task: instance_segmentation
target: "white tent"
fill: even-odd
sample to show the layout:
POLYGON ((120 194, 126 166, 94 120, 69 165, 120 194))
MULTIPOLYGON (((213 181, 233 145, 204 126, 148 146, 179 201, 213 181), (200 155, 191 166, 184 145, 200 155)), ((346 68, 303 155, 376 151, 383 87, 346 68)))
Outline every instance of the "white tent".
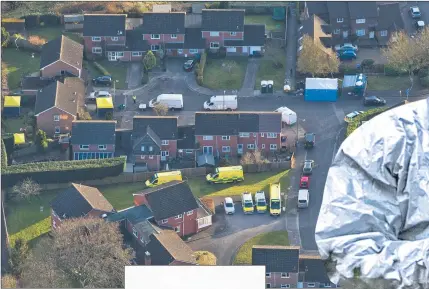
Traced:
POLYGON ((275 112, 281 112, 282 114, 282 122, 287 123, 285 124, 291 125, 295 124, 297 121, 297 114, 293 111, 286 107, 281 107, 277 109, 276 108, 275 112))

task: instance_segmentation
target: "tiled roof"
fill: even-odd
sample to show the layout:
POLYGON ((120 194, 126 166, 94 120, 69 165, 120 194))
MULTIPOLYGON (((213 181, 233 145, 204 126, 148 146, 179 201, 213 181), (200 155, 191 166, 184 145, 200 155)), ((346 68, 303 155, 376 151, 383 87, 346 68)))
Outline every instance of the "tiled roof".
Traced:
POLYGON ((140 193, 145 195, 151 210, 156 220, 163 220, 198 208, 198 205, 189 186, 186 182, 173 181, 153 188, 148 189, 140 193))
POLYGON ((380 31, 385 30, 396 31, 404 29, 405 25, 402 17, 400 8, 399 3, 394 3, 390 4, 379 5, 379 14, 378 23, 375 30, 380 31))
POLYGON ((375 1, 349 1, 348 4, 350 19, 372 18, 376 18, 378 17, 377 4, 375 1))
POLYGON ((178 135, 178 131, 177 126, 178 117, 170 116, 162 116, 158 117, 154 116, 137 116, 133 118, 133 138, 136 138, 145 134, 146 134, 146 127, 148 126, 158 135, 161 140, 173 140, 177 139, 178 135))
POLYGON ((202 32, 201 28, 186 28, 186 32, 184 46, 185 49, 204 49, 205 47, 205 39, 202 38, 202 32))
POLYGON ((75 116, 77 112, 77 107, 79 100, 83 98, 85 93, 85 88, 84 83, 81 79, 74 77, 64 79, 64 83, 57 81, 45 87, 40 91, 38 91, 36 99, 35 110, 36 115, 44 111, 53 107, 57 107, 75 116))
POLYGON ((157 233, 154 233, 151 237, 151 241, 148 246, 150 252, 152 256, 152 265, 166 265, 170 264, 174 260, 183 262, 191 264, 196 264, 196 259, 191 248, 181 239, 175 231, 167 229, 164 229, 157 233))
POLYGON ((233 9, 202 9, 202 31, 228 32, 240 32, 244 30, 244 22, 245 10, 233 9))
POLYGON ((340 18, 349 19, 349 15, 348 2, 336 1, 328 1, 327 4, 329 15, 330 18, 340 18))
POLYGON ((144 34, 185 34, 185 12, 173 12, 171 13, 143 13, 143 24, 141 29, 144 34))
POLYGON ((317 15, 326 14, 328 13, 327 2, 328 1, 307 1, 306 4, 310 15, 316 14, 317 15))
POLYGON ((305 282, 312 282, 317 283, 315 282, 326 283, 331 283, 331 282, 327 274, 326 268, 323 260, 318 256, 307 256, 299 255, 299 272, 304 273, 305 282))
POLYGON ((86 144, 115 144, 115 133, 116 121, 100 120, 79 120, 77 121, 73 121, 72 126, 72 134, 71 143, 75 145, 86 144))
POLYGON ((38 90, 52 83, 54 81, 50 79, 44 79, 37 76, 38 77, 33 77, 29 76, 31 77, 24 77, 22 81, 22 89, 25 90, 38 90))
POLYGON ((127 219, 134 222, 137 222, 151 218, 153 215, 149 208, 145 205, 142 205, 138 206, 134 206, 114 213, 109 215, 106 219, 111 222, 115 222, 127 219))
POLYGON ((195 126, 185 126, 181 127, 178 127, 178 132, 179 138, 177 142, 177 149, 193 149, 196 147, 195 140, 195 126))
POLYGON ((266 272, 275 272, 294 273, 298 273, 299 267, 299 247, 285 246, 253 246, 252 251, 252 265, 261 265, 266 266, 266 272))
POLYGON ((225 40, 225 46, 264 46, 265 42, 265 25, 263 24, 248 24, 244 25, 244 35, 243 40, 225 40))
POLYGON ((144 128, 144 133, 143 135, 139 134, 136 138, 133 134, 132 143, 133 147, 133 151, 135 154, 148 155, 156 155, 160 153, 161 146, 162 142, 158 135, 152 130, 150 126, 146 126, 146 128, 144 128), (141 150, 141 146, 145 146, 147 147, 152 146, 152 151, 146 150, 142 152, 141 150))
POLYGON ((105 37, 103 36, 112 37, 125 36, 126 26, 126 14, 84 14, 84 23, 83 36, 92 36, 105 37))
POLYGON ((50 41, 43 45, 40 60, 40 69, 41 69, 59 60, 64 62, 79 69, 82 69, 83 55, 83 45, 80 44, 63 35, 50 41))
POLYGON ((149 49, 149 45, 147 41, 148 40, 143 40, 142 34, 143 34, 141 30, 140 29, 137 29, 133 30, 127 30, 126 33, 126 51, 130 51, 139 52, 148 51, 149 49))
POLYGON ((61 218, 75 218, 82 217, 89 213, 92 209, 98 210, 102 212, 112 212, 114 211, 113 207, 101 193, 97 188, 82 185, 78 184, 72 183, 70 188, 58 194, 56 198, 52 201, 51 206, 57 215, 61 218))

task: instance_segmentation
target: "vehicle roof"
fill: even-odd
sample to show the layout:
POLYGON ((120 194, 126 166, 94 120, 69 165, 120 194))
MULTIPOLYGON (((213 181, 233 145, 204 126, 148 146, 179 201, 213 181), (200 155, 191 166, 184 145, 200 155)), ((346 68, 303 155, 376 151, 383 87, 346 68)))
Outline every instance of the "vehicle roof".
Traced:
POLYGON ((241 170, 243 169, 242 166, 231 166, 229 167, 219 167, 217 168, 218 172, 222 172, 231 171, 241 170))
POLYGON ((308 181, 309 179, 309 177, 307 176, 301 176, 301 181, 308 181))
POLYGON ((298 199, 307 199, 308 190, 306 189, 301 189, 299 190, 298 199))
POLYGON ((259 191, 255 193, 255 197, 260 196, 264 196, 265 199, 265 192, 263 191, 259 191))
POLYGON ((248 200, 252 201, 252 197, 251 193, 247 192, 244 192, 242 195, 243 199, 247 201, 248 200))
POLYGON ((311 140, 315 138, 315 134, 313 133, 309 133, 305 134, 305 139, 311 139, 311 140))
POLYGON ((237 99, 237 95, 215 95, 213 96, 212 95, 212 99, 214 97, 215 98, 219 98, 223 100, 224 97, 225 99, 226 100, 232 100, 230 99, 234 100, 237 99))
POLYGON ((230 197, 226 197, 225 200, 226 203, 233 203, 233 199, 230 197))
POLYGON ((182 100, 183 98, 182 94, 160 94, 162 95, 158 95, 157 99, 159 100, 162 99, 178 99, 182 100))
POLYGON ((415 6, 409 8, 414 11, 419 11, 419 7, 415 6))
POLYGON ((181 171, 168 171, 170 172, 166 172, 156 173, 156 174, 158 177, 161 176, 179 175, 181 175, 181 171))
POLYGON ((380 98, 374 95, 370 95, 372 96, 365 96, 365 98, 372 99, 376 99, 380 98))
POLYGON ((352 112, 346 115, 346 117, 354 117, 362 113, 358 111, 353 111, 355 112, 352 112))
POLYGON ((417 24, 420 26, 424 26, 425 25, 424 21, 420 21, 422 20, 418 21, 417 20, 417 24))
POLYGON ((274 184, 270 184, 270 195, 271 197, 275 197, 276 196, 280 198, 280 184, 278 183, 272 183, 274 184))

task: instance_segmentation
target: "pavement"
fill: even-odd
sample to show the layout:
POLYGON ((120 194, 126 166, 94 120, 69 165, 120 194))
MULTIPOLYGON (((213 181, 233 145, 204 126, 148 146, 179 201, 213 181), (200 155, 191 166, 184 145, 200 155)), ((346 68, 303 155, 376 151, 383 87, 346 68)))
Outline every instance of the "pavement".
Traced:
POLYGON ((287 26, 286 61, 285 69, 286 69, 285 79, 288 80, 292 90, 294 90, 295 84, 296 69, 297 53, 297 38, 298 20, 296 6, 295 2, 291 2, 288 9, 289 13, 287 21, 287 26))
POLYGON ((238 94, 239 97, 244 96, 253 96, 256 78, 259 67, 260 61, 260 59, 256 58, 250 58, 247 65, 245 76, 242 87, 239 91, 238 94))
POLYGON ((133 62, 128 66, 127 73, 127 77, 128 89, 131 89, 136 88, 141 84, 142 74, 142 63, 140 62, 133 62))

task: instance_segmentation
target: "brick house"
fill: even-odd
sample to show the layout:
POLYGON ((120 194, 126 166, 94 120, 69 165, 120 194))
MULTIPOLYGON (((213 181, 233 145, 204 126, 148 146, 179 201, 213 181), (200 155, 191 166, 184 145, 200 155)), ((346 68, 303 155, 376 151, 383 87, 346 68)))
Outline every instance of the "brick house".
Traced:
POLYGON ((281 147, 281 113, 275 112, 197 112, 195 116, 195 134, 196 140, 203 154, 211 154, 217 157, 226 156, 235 156, 244 154, 249 151, 257 149, 266 154, 279 150, 281 147))
POLYGON ((151 170, 159 170, 161 162, 167 161, 177 157, 177 150, 178 128, 177 126, 178 117, 170 116, 157 117, 155 116, 137 116, 133 118, 133 123, 132 142, 133 150, 132 154, 136 164, 146 163, 151 170), (153 145, 152 151, 147 151, 147 147, 153 145), (142 141, 145 143, 141 145, 142 141), (142 150, 144 145, 144 152, 142 150))
POLYGON ((348 2, 349 13, 350 17, 350 31, 351 35, 357 35, 359 43, 364 42, 368 43, 373 40, 376 45, 375 33, 375 29, 378 24, 379 16, 376 2, 370 2, 363 1, 361 2, 348 2))
POLYGON ((185 39, 184 43, 166 43, 165 46, 167 55, 174 57, 176 56, 181 57, 190 57, 194 55, 201 54, 203 53, 206 47, 205 41, 202 37, 201 28, 185 28, 185 39))
POLYGON ((405 29, 405 25, 401 13, 401 9, 398 3, 390 3, 388 4, 378 5, 379 13, 379 17, 378 24, 376 27, 376 34, 375 36, 377 40, 379 45, 386 46, 389 40, 398 32, 405 29))
POLYGON ((132 237, 132 245, 136 253, 136 260, 138 265, 194 265, 196 262, 193 252, 189 247, 177 234, 174 230, 161 228, 156 225, 153 220, 153 212, 145 205, 140 205, 120 211, 114 214, 110 214, 106 219, 110 222, 120 222, 121 224, 132 237))
POLYGON ((72 133, 71 141, 73 157, 73 160, 98 159, 110 158, 114 157, 115 151, 115 133, 116 121, 98 120, 93 120, 89 121, 83 120, 72 121, 72 133))
POLYGON ((36 96, 38 91, 48 85, 54 82, 51 78, 46 78, 46 79, 38 77, 34 77, 30 76, 28 77, 24 77, 21 81, 21 90, 23 94, 23 95, 30 96, 36 96))
POLYGON ((304 255, 300 254, 299 259, 299 284, 298 284, 300 288, 335 288, 338 286, 331 282, 327 274, 326 268, 323 260, 321 260, 320 256, 312 256, 304 255))
POLYGON ((312 15, 308 18, 302 21, 302 27, 300 30, 300 34, 298 40, 299 47, 298 50, 298 54, 302 48, 303 39, 305 35, 311 37, 315 44, 321 49, 329 53, 332 51, 331 48, 333 42, 331 33, 329 25, 316 15, 312 15))
POLYGON ((134 204, 137 206, 144 204, 152 211, 154 220, 158 226, 174 229, 180 237, 194 234, 211 225, 212 223, 210 211, 198 200, 194 196, 188 184, 182 181, 174 181, 152 188, 147 189, 141 192, 134 194, 134 204))
POLYGON ((56 198, 51 203, 51 224, 53 229, 58 228, 64 220, 74 218, 85 217, 102 218, 106 217, 105 215, 115 212, 114 208, 97 188, 86 186, 79 184, 72 183, 70 187, 64 191, 58 194, 56 198))
POLYGON ((87 56, 106 56, 110 60, 114 61, 124 56, 123 54, 116 52, 122 52, 126 44, 126 14, 84 14, 84 26, 83 33, 85 52, 87 56))
POLYGON ((69 74, 70 76, 81 77, 82 73, 83 57, 83 46, 63 35, 44 44, 42 48, 40 60, 40 76, 46 78, 69 74))
POLYGON ((53 136, 58 134, 71 133, 72 123, 77 117, 78 109, 82 108, 85 91, 85 86, 83 81, 76 77, 72 77, 64 79, 64 83, 57 81, 49 85, 38 91, 36 99, 35 110, 35 115, 38 129, 45 131, 48 136, 53 136))

